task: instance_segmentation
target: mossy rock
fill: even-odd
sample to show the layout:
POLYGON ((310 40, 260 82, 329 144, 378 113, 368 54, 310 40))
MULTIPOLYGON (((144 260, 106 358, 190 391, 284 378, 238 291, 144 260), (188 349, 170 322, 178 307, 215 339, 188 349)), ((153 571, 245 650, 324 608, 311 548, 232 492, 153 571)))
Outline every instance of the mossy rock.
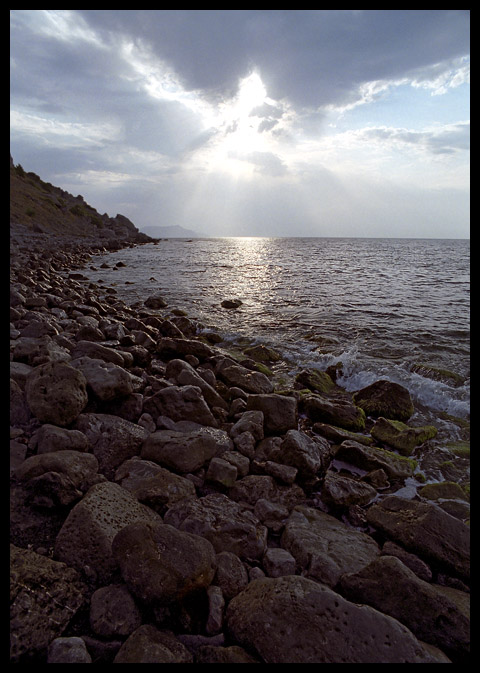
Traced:
POLYGON ((432 483, 426 485, 419 490, 419 495, 429 500, 449 499, 458 500, 463 500, 468 502, 469 499, 463 488, 458 483, 447 481, 442 482, 432 483))
POLYGON ((470 458, 470 441, 463 441, 459 440, 459 441, 450 442, 445 445, 445 449, 446 448, 457 457, 466 458, 470 458))
POLYGON ((244 353, 258 363, 276 362, 280 360, 281 358, 280 354, 275 350, 262 344, 257 345, 249 347, 244 350, 244 353))
POLYGON ((464 378, 456 373, 446 369, 433 366, 423 363, 416 363, 412 366, 411 371, 420 375, 426 378, 460 387, 464 382, 464 378))
POLYGON ((325 372, 318 370, 304 370, 299 372, 295 378, 296 383, 311 390, 312 391, 320 393, 326 393, 330 391, 334 388, 335 384, 331 377, 325 372))
POLYGON ((353 399, 355 404, 363 409, 368 416, 378 417, 382 417, 395 420, 406 421, 414 414, 414 407, 408 390, 399 384, 386 380, 379 380, 360 390, 353 394, 353 399))
POLYGON ((433 426, 411 427, 400 421, 393 420, 379 417, 371 430, 371 434, 376 440, 387 444, 398 451, 403 455, 411 455, 416 448, 437 435, 437 429, 433 426))

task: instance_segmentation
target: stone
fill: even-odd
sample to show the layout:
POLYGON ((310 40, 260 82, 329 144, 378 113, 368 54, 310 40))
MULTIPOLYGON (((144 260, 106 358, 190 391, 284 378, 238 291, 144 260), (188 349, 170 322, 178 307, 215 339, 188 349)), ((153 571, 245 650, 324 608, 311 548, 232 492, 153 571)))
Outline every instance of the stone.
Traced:
POLYGON ((222 487, 228 488, 232 487, 236 480, 237 476, 237 468, 231 463, 220 457, 213 457, 210 461, 206 475, 206 480, 222 487))
POLYGON ((365 505, 369 503, 377 497, 377 490, 368 484, 339 474, 329 470, 326 474, 322 488, 322 500, 328 504, 336 507, 347 508, 353 505, 365 505))
POLYGON ((291 466, 297 469, 300 476, 304 478, 308 478, 326 470, 333 456, 333 451, 328 441, 320 437, 312 438, 300 431, 296 430, 289 430, 286 434, 279 450, 278 461, 291 466))
POLYGON ((284 506, 277 503, 273 503, 265 498, 260 498, 256 501, 253 512, 257 518, 266 526, 275 533, 279 533, 284 527, 289 515, 289 510, 284 506))
POLYGON ((17 382, 11 378, 10 381, 10 425, 14 427, 27 424, 31 417, 30 409, 27 403, 25 394, 17 382))
POLYGON ((89 447, 88 439, 84 433, 77 430, 63 428, 46 423, 41 426, 37 433, 37 454, 67 450, 86 452, 89 447))
POLYGON ((272 476, 277 480, 283 483, 288 484, 293 484, 296 478, 299 470, 295 467, 267 460, 264 465, 264 469, 266 474, 272 476))
POLYGON ((124 359, 120 353, 112 348, 95 342, 84 340, 82 340, 77 342, 71 353, 71 359, 77 359, 87 357, 96 360, 101 360, 107 362, 109 362, 121 367, 124 365, 124 359))
POLYGON ((196 663, 221 663, 225 664, 234 663, 261 663, 259 660, 253 657, 242 647, 234 645, 224 647, 222 646, 216 646, 204 645, 199 647, 196 656, 196 663))
POLYGON ((421 488, 418 493, 423 498, 434 501, 443 500, 459 500, 468 502, 469 498, 463 489, 459 484, 454 482, 444 481, 445 482, 430 483, 421 488))
POLYGON ((362 432, 365 428, 365 412, 358 406, 347 400, 328 399, 315 393, 301 398, 299 403, 301 411, 306 413, 309 418, 314 422, 320 422, 333 425, 348 430, 356 432, 362 432))
POLYGON ((161 606, 167 606, 171 603, 181 601, 191 594, 210 585, 214 577, 216 569, 215 551, 211 543, 203 537, 180 530, 170 525, 160 522, 138 521, 122 528, 116 535, 112 544, 113 555, 119 565, 122 576, 132 594, 143 604, 161 606))
POLYGON ((249 432, 253 437, 256 442, 264 438, 264 416, 262 411, 258 410, 251 410, 249 411, 245 411, 232 427, 230 431, 230 436, 234 439, 236 438, 245 432, 249 432))
POLYGON ((221 588, 222 593, 226 600, 230 600, 247 586, 249 580, 245 566, 239 557, 231 552, 224 551, 216 554, 216 562, 217 568, 213 583, 221 588))
POLYGON ((63 563, 53 560, 29 550, 10 545, 10 663, 19 663, 46 653, 48 645, 54 638, 60 636, 86 600, 87 589, 80 576, 75 570, 63 563))
POLYGON ((165 375, 166 379, 174 379, 179 386, 187 385, 191 385, 199 387, 207 404, 212 408, 217 406, 228 411, 228 404, 217 392, 214 387, 202 378, 192 366, 183 360, 175 359, 168 362, 165 375))
POLYGON ((249 357, 258 362, 266 363, 269 362, 278 362, 281 358, 280 354, 274 349, 263 344, 258 344, 258 345, 246 348, 243 352, 249 357))
POLYGON ((263 559, 263 566, 268 577, 278 577, 286 575, 295 575, 296 560, 287 550, 280 548, 268 548, 265 553, 263 559))
POLYGON ((113 480, 117 468, 126 460, 139 454, 144 441, 148 435, 148 431, 139 425, 110 414, 102 414, 84 413, 79 416, 72 429, 78 430, 85 434, 99 465, 99 470, 108 480, 113 480))
POLYGON ((205 427, 189 432, 180 432, 172 430, 160 430, 149 435, 142 444, 141 455, 142 459, 153 461, 167 468, 183 473, 194 472, 203 466, 215 456, 220 456, 224 451, 233 449, 233 443, 225 431, 216 428, 205 427))
POLYGON ((106 482, 93 486, 82 499, 71 510, 56 538, 55 545, 55 557, 97 582, 109 583, 112 578, 117 565, 112 553, 112 542, 118 532, 128 524, 140 521, 161 521, 159 515, 149 508, 138 502, 134 496, 117 484, 106 482))
POLYGON ((131 634, 123 644, 117 654, 113 663, 193 663, 193 656, 185 646, 176 638, 172 632, 166 631, 161 631, 152 625, 148 624, 143 624, 131 634))
POLYGON ((288 509, 292 509, 296 505, 304 501, 306 497, 302 488, 297 484, 290 485, 278 484, 270 475, 257 475, 251 474, 241 479, 237 480, 233 486, 229 489, 228 494, 231 499, 237 502, 244 502, 254 507, 259 499, 266 499, 273 503, 280 504, 288 509))
POLYGON ((159 292, 149 296, 144 302, 145 306, 149 308, 154 309, 164 308, 168 306, 166 301, 163 296, 159 292))
POLYGON ((355 404, 363 409, 368 416, 379 417, 402 421, 406 421, 414 414, 414 407, 408 390, 399 384, 386 380, 379 380, 354 393, 353 398, 355 404))
POLYGON ((359 433, 356 433, 324 423, 316 422, 312 427, 313 432, 317 433, 336 444, 339 444, 346 440, 352 440, 365 445, 373 445, 376 441, 369 435, 363 435, 359 433))
POLYGON ((380 442, 387 444, 397 450, 402 455, 409 456, 414 452, 415 448, 425 443, 426 441, 435 437, 437 433, 437 429, 433 426, 410 427, 402 422, 379 417, 370 431, 373 438, 380 442))
POLYGON ((340 579, 341 592, 348 600, 369 605, 397 619, 406 626, 421 640, 439 647, 450 655, 467 657, 470 649, 470 620, 458 607, 443 594, 436 591, 435 586, 420 579, 397 558, 390 556, 381 556, 359 572, 345 575, 340 579))
POLYGON ((241 592, 230 601, 225 615, 228 631, 237 643, 260 658, 265 663, 434 663, 434 659, 407 628, 394 619, 368 606, 361 606, 350 602, 325 585, 302 576, 291 575, 275 578, 266 578, 253 581, 241 592))
POLYGON ((156 474, 143 480, 131 491, 138 500, 160 514, 162 514, 176 502, 186 497, 194 496, 196 492, 194 484, 188 479, 173 473, 159 466, 156 474))
POLYGON ((29 375, 26 382, 26 397, 28 405, 33 415, 42 423, 49 423, 60 426, 70 425, 80 414, 88 402, 87 383, 85 376, 79 371, 65 362, 54 361, 46 363, 35 368, 29 375))
POLYGON ((335 460, 339 460, 352 465, 366 472, 379 469, 383 469, 390 479, 399 480, 413 476, 418 462, 410 458, 401 456, 393 452, 375 447, 370 447, 351 440, 345 440, 337 449, 335 455, 335 460))
POLYGON ((125 584, 111 584, 98 589, 92 594, 90 605, 89 623, 94 633, 104 638, 123 638, 127 637, 142 624, 142 614, 125 584))
POLYGON ((297 401, 295 397, 273 394, 266 394, 248 395, 246 410, 259 410, 263 413, 264 419, 264 432, 267 434, 275 434, 282 435, 292 429, 297 430, 298 424, 297 401))
POLYGON ((397 558, 421 579, 427 582, 431 582, 433 575, 429 566, 417 556, 407 551, 395 543, 387 540, 383 545, 381 555, 393 556, 397 558))
POLYGON ((88 651, 84 640, 80 637, 72 636, 70 637, 63 637, 55 638, 49 645, 48 650, 47 663, 92 663, 92 659, 88 651))
POLYGON ((238 387, 246 392, 254 394, 272 393, 274 388, 273 384, 265 374, 257 371, 252 371, 242 366, 227 358, 224 358, 217 363, 215 370, 215 374, 227 385, 233 387, 238 387))
POLYGON ((98 359, 93 359, 89 357, 83 357, 71 360, 70 365, 83 373, 87 381, 87 385, 97 399, 103 402, 107 402, 125 397, 136 391, 143 383, 141 379, 133 375, 122 367, 110 362, 98 359))
POLYGON ((217 422, 206 402, 202 394, 201 388, 197 386, 187 385, 183 386, 169 386, 160 390, 150 397, 144 400, 143 411, 150 414, 155 418, 159 416, 166 416, 170 418, 174 421, 189 420, 206 426, 217 427, 217 422))
POLYGON ((235 502, 223 494, 212 494, 199 498, 185 499, 173 505, 166 513, 164 517, 164 522, 174 526, 180 530, 199 535, 210 541, 216 552, 229 551, 243 559, 257 559, 262 557, 266 547, 267 530, 246 506, 235 502))
POLYGON ((334 382, 330 376, 325 372, 318 370, 303 370, 297 374, 295 378, 296 383, 300 384, 304 388, 308 388, 314 392, 321 393, 327 393, 332 390, 335 386, 334 382))
POLYGON ((371 536, 352 528, 330 515, 318 510, 302 505, 294 507, 287 521, 281 539, 281 546, 292 554, 303 574, 334 588, 343 574, 359 571, 374 560, 380 553, 380 548, 371 536))
POLYGON ((242 301, 238 299, 228 300, 230 299, 226 299, 221 302, 221 306, 224 308, 233 309, 239 308, 242 304, 242 301))
POLYGON ((205 630, 208 635, 214 635, 220 633, 223 627, 223 615, 225 604, 225 600, 221 588, 215 585, 211 585, 207 588, 207 592, 209 611, 207 620, 205 630))
POLYGON ((200 360, 204 360, 214 356, 215 354, 214 350, 201 341, 194 339, 185 339, 179 338, 163 337, 158 340, 154 351, 162 358, 170 359, 174 358, 185 357, 188 355, 192 355, 196 357, 200 360))
POLYGON ((48 334, 42 337, 21 337, 16 339, 13 351, 13 360, 25 363, 33 367, 53 361, 69 361, 71 357, 69 350, 57 344, 48 334))
POLYGON ((372 505, 367 512, 367 522, 382 532, 390 539, 400 544, 409 551, 418 555, 425 560, 441 567, 467 581, 470 575, 470 530, 467 525, 431 503, 405 499, 398 496, 391 495, 372 505))

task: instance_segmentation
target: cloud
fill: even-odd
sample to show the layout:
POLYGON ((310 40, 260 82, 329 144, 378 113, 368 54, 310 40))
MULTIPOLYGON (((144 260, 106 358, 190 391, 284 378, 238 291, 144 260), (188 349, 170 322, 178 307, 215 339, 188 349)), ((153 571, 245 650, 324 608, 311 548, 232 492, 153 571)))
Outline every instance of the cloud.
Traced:
POLYGON ((367 141, 378 141, 383 145, 387 142, 397 145, 412 145, 424 149, 433 154, 454 154, 461 151, 469 150, 469 136, 470 126, 469 122, 462 122, 455 124, 427 131, 414 131, 406 129, 392 128, 380 127, 382 128, 370 128, 362 130, 357 136, 362 138, 367 141))

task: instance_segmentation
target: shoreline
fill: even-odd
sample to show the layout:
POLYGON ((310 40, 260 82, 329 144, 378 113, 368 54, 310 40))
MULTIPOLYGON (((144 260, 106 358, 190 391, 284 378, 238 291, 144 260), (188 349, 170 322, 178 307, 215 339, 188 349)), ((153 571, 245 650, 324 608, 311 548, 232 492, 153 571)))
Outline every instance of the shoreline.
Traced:
MULTIPOLYGON (((141 649, 154 652, 152 661, 168 663, 287 663, 295 645, 287 639, 277 656, 274 637, 269 648, 257 640, 269 641, 244 623, 260 586, 272 599, 267 618, 279 628, 294 628, 286 609, 275 605, 276 586, 285 593, 324 587, 320 602, 333 597, 354 618, 356 604, 363 604, 373 633, 385 628, 399 639, 392 660, 374 647, 365 652, 352 636, 346 646, 348 661, 468 662, 464 603, 469 595, 469 494, 458 485, 449 495, 442 485, 410 500, 394 495, 410 479, 423 486, 407 441, 409 412, 400 411, 400 390, 389 397, 390 417, 402 436, 379 435, 384 415, 335 385, 334 372, 313 379, 311 371, 277 391, 267 373, 275 354, 258 351, 232 361, 213 332, 207 340, 192 319, 165 305, 160 296, 145 297, 143 305, 134 309, 117 298, 113 286, 102 292, 82 277, 81 269, 108 250, 94 242, 68 239, 61 246, 38 233, 11 239, 11 475, 13 566, 18 593, 30 581, 25 574, 27 566, 58 587, 67 570, 73 572, 70 589, 59 588, 69 609, 58 615, 59 626, 41 634, 31 626, 45 620, 42 591, 28 619, 21 616, 20 601, 13 602, 11 662, 54 661, 52 642, 74 637, 85 661, 141 663, 141 649), (159 542, 141 552, 169 571, 170 593, 133 567, 122 552, 138 532, 159 542), (423 592, 421 626, 412 620, 413 604, 400 616, 386 598, 361 589, 363 574, 370 572, 388 590, 423 592), (440 540, 423 547, 428 528, 408 539, 406 520, 439 519, 456 547, 447 558, 440 540), (170 547, 184 550, 185 558, 207 557, 206 566, 177 568, 185 594, 172 578, 176 561, 157 554, 168 531, 170 547), (122 617, 130 626, 123 631, 107 609, 122 588, 122 617), (321 531, 328 530, 335 559, 323 548, 321 531), (108 504, 111 523, 96 530, 108 504), (48 379, 37 380, 44 369, 56 380, 50 393, 48 379), (92 547, 92 530, 102 541, 102 553, 92 547), (448 625, 439 629, 434 620, 448 612, 448 625), (55 398, 64 381, 76 382, 55 398), (396 619, 408 628, 398 633, 396 619), (215 532, 207 525, 216 516, 215 532), (355 562, 347 548, 357 550, 355 562)), ((330 661, 340 650, 325 654, 315 647, 315 633, 330 626, 303 604, 298 609, 312 624, 311 649, 295 654, 299 663, 330 661)), ((408 441, 428 449, 428 439, 410 436, 408 441)))

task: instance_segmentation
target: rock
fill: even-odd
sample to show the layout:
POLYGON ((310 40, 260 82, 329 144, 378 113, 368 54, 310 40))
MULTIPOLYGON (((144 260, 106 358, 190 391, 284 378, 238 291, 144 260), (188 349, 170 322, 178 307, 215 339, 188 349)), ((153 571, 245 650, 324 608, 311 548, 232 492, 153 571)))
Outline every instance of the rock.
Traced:
POLYGON ((115 537, 112 544, 113 555, 119 565, 122 576, 132 594, 141 602, 148 605, 165 606, 177 601, 181 601, 190 594, 210 585, 215 574, 216 568, 215 552, 210 542, 203 537, 183 531, 162 522, 152 522, 138 521, 122 528, 115 537))
POLYGON ((132 596, 124 584, 114 584, 102 587, 96 590, 91 597, 89 622, 92 629, 96 634, 104 638, 127 637, 142 624, 142 615, 132 596))
POLYGON ((216 554, 216 562, 217 568, 213 583, 221 588, 223 595, 227 601, 232 598, 245 588, 249 581, 246 569, 244 565, 238 556, 227 551, 216 554))
POLYGON ((258 410, 262 412, 264 417, 264 430, 266 434, 276 434, 281 435, 292 429, 296 430, 298 426, 297 401, 294 397, 285 396, 276 394, 259 394, 248 396, 246 410, 258 410))
POLYGON ((331 400, 316 394, 300 398, 300 410, 306 413, 312 421, 325 423, 356 432, 360 432, 364 430, 365 426, 365 414, 363 410, 348 400, 331 400))
POLYGON ((42 337, 21 337, 16 339, 13 351, 13 361, 22 362, 34 367, 45 363, 54 361, 58 362, 63 361, 69 361, 71 357, 69 350, 57 344, 48 334, 42 337))
POLYGON ((295 559, 287 550, 280 548, 268 548, 265 553, 263 559, 263 566, 268 577, 278 577, 288 575, 294 575, 296 563, 295 559))
POLYGON ((274 349, 262 344, 246 348, 243 352, 249 357, 258 362, 266 363, 269 362, 278 362, 281 358, 280 354, 274 349))
POLYGON ((432 663, 434 659, 407 628, 394 619, 368 606, 360 606, 346 600, 326 586, 305 577, 291 575, 282 577, 259 579, 250 583, 245 589, 230 601, 226 613, 228 632, 240 645, 257 654, 264 663, 432 663))
POLYGON ((257 475, 251 474, 235 482, 228 492, 229 498, 237 502, 244 502, 254 507, 258 500, 263 499, 282 505, 288 509, 292 509, 296 505, 305 500, 305 494, 301 487, 297 484, 289 485, 278 484, 270 475, 257 475))
POLYGON ((47 663, 92 663, 92 659, 86 648, 85 641, 79 637, 73 636, 71 637, 63 637, 55 638, 49 645, 48 650, 47 663))
POLYGON ((37 454, 67 450, 86 452, 89 447, 88 439, 84 433, 77 430, 62 428, 49 424, 44 424, 39 429, 37 435, 37 454))
POLYGON ((156 474, 144 479, 131 491, 139 501, 161 514, 175 503, 183 498, 193 496, 196 494, 194 485, 190 480, 175 474, 159 466, 156 474))
POLYGON ((408 552, 400 546, 391 541, 387 541, 383 544, 381 555, 393 556, 399 559, 400 561, 420 578, 426 582, 431 582, 432 578, 432 572, 429 566, 416 555, 408 552))
POLYGON ((249 393, 256 394, 265 394, 272 393, 274 388, 272 383, 266 375, 257 371, 252 371, 238 364, 227 358, 224 358, 216 364, 215 373, 223 382, 232 387, 238 387, 249 393))
POLYGON ((217 646, 203 645, 198 648, 196 659, 196 663, 221 663, 225 664, 234 663, 261 663, 259 660, 251 656, 244 648, 235 645, 223 647, 221 646, 217 646))
POLYGON ((404 479, 413 475, 417 465, 416 461, 410 458, 404 457, 390 451, 375 447, 369 447, 350 440, 345 440, 337 449, 335 456, 335 460, 343 461, 368 472, 374 470, 383 469, 390 479, 404 479))
POLYGON ((265 526, 275 533, 279 533, 284 527, 289 515, 289 510, 283 505, 276 503, 272 503, 271 501, 264 498, 259 498, 256 502, 253 511, 255 515, 261 522, 265 526))
POLYGON ((149 297, 144 301, 145 306, 152 309, 158 309, 167 307, 168 305, 165 299, 159 293, 155 293, 149 297))
POLYGON ((220 457, 213 457, 210 461, 206 475, 206 480, 213 483, 226 488, 232 487, 236 480, 237 476, 237 468, 231 463, 220 457))
POLYGON ((406 626, 421 640, 439 647, 450 655, 467 657, 469 651, 470 635, 470 621, 455 604, 444 595, 436 591, 435 586, 420 579, 397 558, 390 556, 381 556, 359 572, 345 575, 339 580, 342 593, 348 600, 369 605, 397 619, 406 626))
POLYGON ((410 427, 402 422, 379 417, 370 431, 372 436, 378 441, 387 444, 397 450, 403 455, 407 456, 412 454, 416 447, 435 437, 437 433, 437 429, 433 426, 410 427))
POLYGON ((224 308, 233 309, 239 308, 242 304, 242 301, 238 299, 230 300, 226 299, 221 302, 221 306, 224 308))
POLYGON ((31 417, 30 409, 27 403, 25 394, 17 382, 11 378, 10 381, 10 425, 14 427, 27 424, 31 417))
POLYGON ((100 401, 106 402, 125 397, 139 389, 143 382, 139 377, 133 375, 122 367, 110 362, 98 359, 93 359, 89 357, 83 357, 71 360, 70 365, 83 373, 87 381, 89 388, 100 401))
POLYGON ((313 432, 317 433, 336 444, 339 444, 346 440, 352 440, 365 445, 369 446, 375 443, 374 439, 369 435, 364 435, 352 432, 330 425, 318 422, 312 426, 313 432))
POLYGON ((308 478, 326 470, 333 456, 333 451, 328 441, 320 437, 312 438, 300 431, 296 430, 289 430, 286 435, 280 447, 277 461, 291 466, 297 469, 301 477, 308 478))
POLYGON ((371 506, 367 512, 368 523, 381 531, 389 538, 399 543, 409 551, 414 553, 434 564, 444 568, 467 581, 470 575, 470 531, 469 527, 457 519, 430 503, 409 500, 396 496, 389 496, 371 506))
POLYGON ((155 350, 162 358, 170 359, 175 358, 184 357, 191 354, 201 360, 207 359, 215 355, 213 349, 201 341, 193 339, 186 339, 166 337, 158 339, 155 350))
POLYGON ((144 442, 141 451, 142 459, 153 461, 173 470, 184 473, 195 472, 215 456, 220 456, 224 451, 233 449, 232 442, 225 431, 216 428, 202 427, 201 429, 191 432, 180 432, 168 430, 160 430, 149 435, 144 442))
POLYGON ((161 389, 152 396, 144 400, 143 411, 150 414, 155 418, 159 416, 166 416, 170 418, 174 421, 187 420, 211 427, 217 427, 217 422, 204 399, 200 388, 196 386, 187 385, 185 386, 171 386, 161 389))
POLYGON ((117 566, 112 553, 112 542, 117 533, 128 524, 140 521, 161 521, 159 515, 149 508, 141 504, 127 491, 118 485, 110 482, 106 482, 92 487, 79 503, 74 506, 65 521, 55 541, 55 557, 100 583, 109 583, 117 566))
POLYGON ((296 375, 295 380, 297 384, 304 388, 308 388, 314 392, 321 393, 327 393, 332 390, 335 386, 334 382, 330 376, 325 372, 318 370, 303 370, 296 375))
POLYGON ((152 625, 144 624, 133 632, 121 647, 115 658, 113 663, 193 663, 193 656, 189 651, 171 632, 161 631, 152 625))
POLYGON ((228 410, 228 403, 223 399, 211 385, 204 380, 190 364, 182 360, 174 359, 167 364, 165 376, 168 379, 174 379, 178 385, 182 386, 187 385, 191 385, 199 387, 205 400, 210 407, 219 407, 228 410))
POLYGON ((252 513, 249 509, 234 501, 222 494, 212 494, 199 498, 185 499, 173 505, 165 514, 164 522, 184 531, 199 535, 210 541, 216 552, 229 551, 243 559, 256 559, 262 557, 266 547, 267 530, 252 513))
POLYGON ((350 527, 335 518, 316 509, 301 505, 294 508, 286 524, 281 540, 281 546, 292 554, 303 574, 334 588, 343 574, 359 571, 374 560, 380 553, 380 548, 371 536, 350 527))
POLYGON ((421 488, 418 493, 422 498, 426 498, 428 500, 455 500, 468 501, 469 499, 465 492, 459 484, 454 482, 444 481, 445 482, 430 483, 421 488))
POLYGON ((377 490, 368 484, 339 474, 329 470, 326 474, 322 488, 322 500, 326 503, 335 507, 347 508, 353 505, 366 505, 376 498, 377 494, 377 490))
POLYGON ((286 465, 272 461, 267 460, 264 465, 264 469, 266 474, 274 477, 276 480, 286 484, 293 484, 297 476, 298 472, 298 468, 288 465, 286 465))
POLYGON ((411 417, 414 412, 414 407, 409 393, 407 389, 399 384, 386 380, 379 380, 353 394, 354 403, 363 409, 367 415, 377 417, 381 416, 385 418, 402 421, 406 421, 411 417))
POLYGON ((65 362, 49 362, 35 368, 28 377, 26 383, 26 397, 28 405, 33 415, 42 423, 50 423, 54 425, 65 426, 71 424, 80 414, 88 402, 88 397, 86 388, 87 384, 86 378, 82 373, 65 362))
POLYGON ((143 444, 149 432, 139 425, 110 414, 97 414, 85 413, 78 417, 73 428, 84 433, 99 464, 99 470, 108 480, 113 480, 117 468, 126 460, 140 453, 143 444))
POLYGON ((262 411, 250 410, 252 411, 245 411, 240 418, 232 427, 230 431, 230 436, 234 439, 238 437, 245 432, 249 432, 253 437, 256 442, 264 438, 264 416, 262 411))
POLYGON ((55 561, 29 550, 10 545, 10 663, 17 663, 37 657, 45 653, 49 643, 56 637, 60 636, 86 600, 86 587, 77 572, 63 563, 55 561))
POLYGON ((209 612, 205 628, 206 633, 209 635, 214 635, 220 633, 223 627, 223 615, 225 604, 225 600, 220 586, 210 585, 207 589, 208 602, 209 606, 209 612))
POLYGON ((124 366, 124 359, 120 353, 112 348, 91 341, 81 340, 83 341, 78 341, 71 353, 71 359, 77 359, 87 357, 96 360, 101 360, 105 362, 109 362, 115 365, 122 367, 124 366))

